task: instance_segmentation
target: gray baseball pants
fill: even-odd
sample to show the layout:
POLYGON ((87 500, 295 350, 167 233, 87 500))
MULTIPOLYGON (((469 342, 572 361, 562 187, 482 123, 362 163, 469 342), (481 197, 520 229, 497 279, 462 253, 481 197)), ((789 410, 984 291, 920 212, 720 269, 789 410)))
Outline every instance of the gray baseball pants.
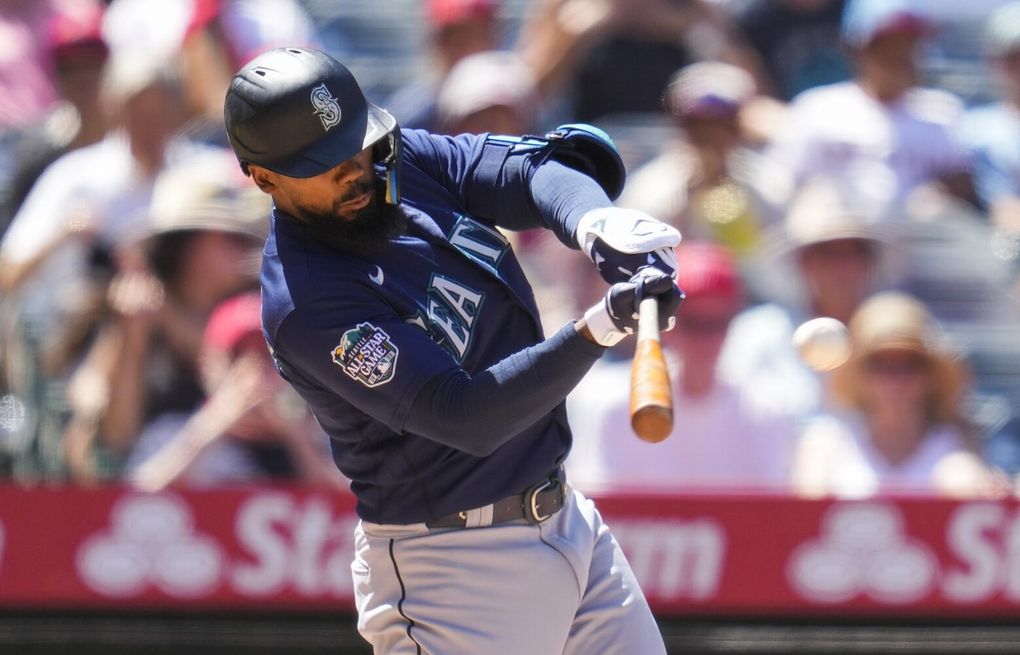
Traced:
POLYGON ((373 645, 375 655, 665 655, 662 637, 625 556, 592 502, 570 488, 563 509, 538 526, 519 520, 479 528, 431 529, 424 524, 388 525, 360 522, 355 532, 356 557, 352 565, 360 634, 373 645))

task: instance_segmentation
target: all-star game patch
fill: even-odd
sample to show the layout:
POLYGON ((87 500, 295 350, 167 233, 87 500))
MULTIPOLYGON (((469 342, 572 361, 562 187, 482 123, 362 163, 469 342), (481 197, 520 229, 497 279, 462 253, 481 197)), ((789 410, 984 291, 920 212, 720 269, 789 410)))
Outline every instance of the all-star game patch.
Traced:
POLYGON ((332 361, 343 369, 345 374, 368 387, 373 387, 384 384, 392 379, 395 372, 399 351, 385 331, 367 322, 358 324, 356 328, 346 331, 342 336, 339 344, 332 350, 332 361))

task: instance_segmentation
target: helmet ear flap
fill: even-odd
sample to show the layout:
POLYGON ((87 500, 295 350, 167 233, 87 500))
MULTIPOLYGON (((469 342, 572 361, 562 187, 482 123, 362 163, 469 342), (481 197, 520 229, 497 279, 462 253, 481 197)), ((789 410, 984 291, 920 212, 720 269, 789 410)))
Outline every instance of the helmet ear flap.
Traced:
POLYGON ((401 199, 400 188, 400 162, 402 154, 402 142, 399 125, 396 125, 388 134, 373 145, 373 161, 383 167, 383 173, 386 184, 386 194, 385 199, 388 204, 398 205, 401 199))

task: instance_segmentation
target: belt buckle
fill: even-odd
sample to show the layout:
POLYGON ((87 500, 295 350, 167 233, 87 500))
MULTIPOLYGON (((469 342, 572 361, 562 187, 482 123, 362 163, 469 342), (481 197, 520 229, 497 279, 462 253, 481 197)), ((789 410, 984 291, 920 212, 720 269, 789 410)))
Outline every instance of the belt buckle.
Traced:
POLYGON ((544 515, 539 514, 538 503, 538 495, 543 491, 551 488, 555 485, 560 484, 559 479, 546 479, 527 490, 524 495, 524 508, 525 519, 530 523, 536 525, 550 518, 555 512, 544 515))

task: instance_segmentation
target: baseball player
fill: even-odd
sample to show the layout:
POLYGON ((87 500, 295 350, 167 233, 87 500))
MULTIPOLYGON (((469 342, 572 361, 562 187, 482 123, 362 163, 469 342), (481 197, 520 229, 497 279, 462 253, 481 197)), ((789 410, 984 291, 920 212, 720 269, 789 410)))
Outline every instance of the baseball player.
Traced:
POLYGON ((673 280, 679 232, 642 214, 611 206, 625 179, 620 159, 607 135, 589 126, 566 126, 544 137, 439 136, 416 130, 401 131, 391 114, 367 102, 351 72, 325 52, 289 48, 266 51, 233 77, 225 102, 226 132, 243 169, 275 201, 261 275, 264 332, 279 371, 307 401, 331 440, 335 463, 352 482, 359 518, 353 571, 359 630, 378 653, 486 654, 664 653, 662 638, 630 568, 592 503, 568 486, 560 467, 572 444, 563 399, 609 346, 635 330, 637 302, 655 296, 666 329, 683 299, 673 280), (570 247, 584 249, 611 285, 604 299, 548 339, 542 333, 532 290, 499 227, 514 230, 546 226, 570 247))

